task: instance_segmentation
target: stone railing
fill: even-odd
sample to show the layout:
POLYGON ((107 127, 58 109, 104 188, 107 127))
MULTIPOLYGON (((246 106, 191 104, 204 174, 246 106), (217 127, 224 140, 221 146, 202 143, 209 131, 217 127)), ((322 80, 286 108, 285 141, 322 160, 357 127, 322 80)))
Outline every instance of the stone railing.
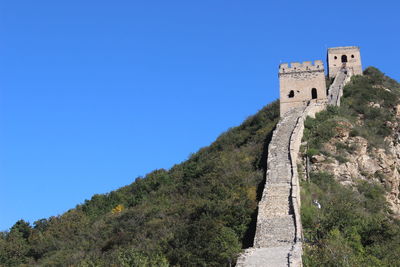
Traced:
POLYGON ((300 183, 297 168, 297 160, 302 139, 304 130, 304 121, 308 116, 315 117, 315 114, 325 109, 327 104, 326 101, 318 102, 313 101, 307 106, 298 118, 296 125, 291 135, 290 139, 289 152, 289 156, 291 164, 291 170, 292 174, 291 181, 291 187, 292 191, 290 196, 292 204, 294 217, 295 227, 295 233, 296 237, 291 251, 289 255, 289 266, 302 266, 302 242, 303 238, 302 233, 301 215, 300 210, 301 205, 300 188, 300 183))

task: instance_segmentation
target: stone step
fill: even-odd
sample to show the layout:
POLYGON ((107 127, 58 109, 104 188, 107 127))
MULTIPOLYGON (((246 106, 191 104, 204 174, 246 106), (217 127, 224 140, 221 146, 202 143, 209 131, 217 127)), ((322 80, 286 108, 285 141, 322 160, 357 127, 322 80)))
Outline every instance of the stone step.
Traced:
POLYGON ((265 201, 260 202, 259 205, 259 216, 266 218, 268 218, 281 217, 286 215, 290 215, 291 210, 290 209, 289 203, 289 199, 288 195, 279 195, 275 196, 267 196, 265 201))
POLYGON ((294 217, 290 215, 287 215, 282 217, 268 218, 261 218, 257 222, 256 236, 254 242, 254 247, 266 247, 283 246, 293 244, 295 237, 294 217))
POLYGON ((280 170, 271 170, 268 174, 266 180, 268 184, 272 184, 289 183, 291 182, 291 174, 290 170, 287 169, 287 167, 281 167, 284 169, 280 170))
POLYGON ((238 259, 236 266, 239 267, 284 267, 289 266, 288 261, 289 254, 291 250, 292 246, 287 246, 276 247, 266 248, 254 248, 246 250, 244 254, 238 259))
POLYGON ((264 189, 263 194, 262 201, 266 201, 270 202, 272 198, 273 199, 278 199, 280 200, 289 198, 291 186, 290 183, 283 182, 283 183, 268 184, 266 188, 264 189))

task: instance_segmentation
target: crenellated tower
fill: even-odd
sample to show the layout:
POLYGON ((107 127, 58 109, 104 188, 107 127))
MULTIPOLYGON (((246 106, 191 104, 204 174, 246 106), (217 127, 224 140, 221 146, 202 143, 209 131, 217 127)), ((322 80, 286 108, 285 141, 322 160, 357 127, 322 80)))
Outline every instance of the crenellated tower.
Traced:
POLYGON ((280 64, 279 69, 280 95, 280 111, 281 117, 292 108, 306 106, 309 101, 325 101, 327 97, 326 92, 326 86, 324 70, 324 66, 322 60, 317 60, 313 62, 307 61, 302 63, 294 62, 289 64, 287 63, 280 64))
POLYGON ((362 68, 360 52, 360 48, 356 46, 349 46, 345 47, 340 47, 328 48, 327 60, 328 66, 328 74, 330 78, 334 78, 340 69, 345 68, 353 75, 362 75, 362 68))

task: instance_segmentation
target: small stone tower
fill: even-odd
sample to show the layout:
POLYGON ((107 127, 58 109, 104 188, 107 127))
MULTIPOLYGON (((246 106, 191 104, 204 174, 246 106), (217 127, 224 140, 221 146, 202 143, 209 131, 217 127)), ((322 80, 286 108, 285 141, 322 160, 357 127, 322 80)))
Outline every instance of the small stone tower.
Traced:
POLYGON ((328 73, 330 78, 334 78, 339 70, 344 67, 349 71, 350 71, 352 75, 362 75, 362 67, 361 62, 360 51, 359 47, 353 46, 349 46, 347 47, 340 47, 328 48, 327 62, 328 64, 328 73))
POLYGON ((290 109, 307 105, 308 102, 312 100, 318 101, 319 100, 327 100, 326 90, 326 86, 323 61, 319 60, 316 60, 313 65, 311 61, 300 63, 294 62, 289 65, 288 63, 280 64, 279 69, 280 95, 280 113, 281 117, 290 109))

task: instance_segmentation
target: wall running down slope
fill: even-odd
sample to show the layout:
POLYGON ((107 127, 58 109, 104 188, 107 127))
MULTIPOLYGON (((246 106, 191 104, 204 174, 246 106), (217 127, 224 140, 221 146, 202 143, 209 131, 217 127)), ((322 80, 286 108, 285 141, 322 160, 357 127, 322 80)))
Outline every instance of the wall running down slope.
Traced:
POLYGON ((325 109, 327 105, 340 105, 340 98, 343 93, 343 87, 349 81, 352 74, 345 69, 338 72, 333 83, 328 90, 328 100, 311 100, 306 107, 300 107, 289 110, 281 119, 277 125, 268 148, 268 154, 266 180, 262 198, 258 205, 258 211, 256 231, 253 247, 245 250, 240 256, 236 266, 243 267, 276 266, 302 266, 302 228, 300 214, 300 188, 296 162, 302 140, 305 120, 308 116, 314 117, 316 113, 325 109))
POLYGON ((346 83, 350 80, 350 78, 353 74, 352 70, 340 69, 342 70, 338 71, 334 80, 334 81, 330 87, 328 93, 328 105, 333 105, 340 106, 340 99, 343 94, 343 88, 346 83))

